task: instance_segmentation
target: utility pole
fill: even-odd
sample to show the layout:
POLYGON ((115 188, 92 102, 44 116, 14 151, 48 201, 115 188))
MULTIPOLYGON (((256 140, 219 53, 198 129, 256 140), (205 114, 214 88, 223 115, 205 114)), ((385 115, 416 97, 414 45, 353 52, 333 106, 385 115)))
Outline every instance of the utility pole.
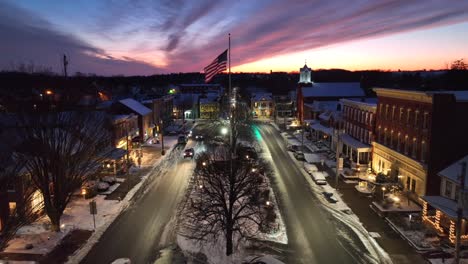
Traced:
POLYGON ((165 156, 164 141, 164 130, 163 121, 161 118, 160 123, 161 125, 160 130, 161 142, 161 146, 162 150, 161 151, 161 155, 165 156))
POLYGON ((461 235, 461 231, 463 215, 463 211, 465 191, 465 181, 466 175, 467 161, 462 161, 461 164, 460 186, 459 190, 458 201, 457 215, 456 230, 456 244, 455 259, 454 264, 458 264, 460 260, 460 255, 461 235))
POLYGON ((340 167, 341 161, 340 163, 341 153, 341 131, 339 128, 337 136, 336 159, 336 170, 335 185, 335 189, 338 190, 339 176, 340 171, 340 167))
POLYGON ((66 56, 64 53, 63 58, 63 63, 64 73, 64 77, 67 77, 67 73, 68 61, 66 56))

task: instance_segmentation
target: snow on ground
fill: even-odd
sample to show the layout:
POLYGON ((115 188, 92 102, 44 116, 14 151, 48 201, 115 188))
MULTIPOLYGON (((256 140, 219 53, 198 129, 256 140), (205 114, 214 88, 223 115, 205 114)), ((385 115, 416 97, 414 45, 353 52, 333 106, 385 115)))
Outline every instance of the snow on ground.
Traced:
MULTIPOLYGON (((328 185, 319 186, 313 182, 311 178, 301 165, 302 162, 296 160, 293 154, 289 153, 291 158, 301 170, 302 173, 308 182, 312 190, 316 193, 316 197, 320 200, 326 209, 339 221, 352 231, 359 239, 369 252, 369 254, 359 256, 364 258, 366 262, 373 263, 392 263, 388 253, 384 251, 376 241, 364 227, 357 216, 353 214, 351 209, 341 198, 341 194, 335 189, 328 185), (324 197, 323 192, 333 193, 333 197, 338 201, 335 203, 331 203, 324 197)), ((348 240, 349 243, 354 244, 353 240, 348 236, 345 230, 337 230, 342 237, 348 240)), ((312 144, 307 139, 307 145, 312 144)))
MULTIPOLYGON (((225 240, 222 236, 215 240, 203 241, 202 243, 192 240, 178 234, 177 239, 177 243, 181 249, 185 252, 190 252, 193 256, 197 253, 203 253, 207 258, 209 264, 217 264, 221 263, 226 264, 236 264, 241 263, 243 259, 248 256, 243 249, 243 245, 239 242, 238 248, 234 249, 234 253, 230 256, 226 256, 225 251, 225 240)), ((197 260, 189 257, 187 264, 195 263, 199 263, 195 261, 197 260)))

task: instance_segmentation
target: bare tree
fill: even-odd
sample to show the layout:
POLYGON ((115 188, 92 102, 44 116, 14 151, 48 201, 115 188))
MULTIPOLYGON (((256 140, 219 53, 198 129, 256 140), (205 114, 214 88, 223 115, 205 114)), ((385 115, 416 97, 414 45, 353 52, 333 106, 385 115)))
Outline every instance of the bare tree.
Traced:
POLYGON ((464 62, 464 59, 460 59, 453 61, 451 64, 451 70, 467 70, 468 68, 468 64, 464 62))
POLYGON ((105 117, 102 113, 92 112, 49 112, 45 113, 34 113, 20 116, 16 127, 19 144, 15 146, 14 159, 24 164, 24 170, 30 175, 32 183, 42 193, 44 200, 44 209, 50 220, 53 231, 60 231, 60 219, 73 193, 94 173, 99 169, 102 162, 111 151, 109 142, 110 138, 105 117))
POLYGON ((249 238, 260 230, 269 227, 266 219, 270 214, 272 204, 268 201, 269 191, 266 177, 263 173, 263 166, 254 162, 246 162, 238 159, 230 160, 231 154, 229 149, 221 146, 214 152, 201 154, 197 160, 194 178, 196 184, 193 184, 190 202, 186 213, 185 230, 189 232, 183 234, 189 238, 202 241, 209 237, 216 238, 222 234, 226 240, 226 255, 231 255, 233 251, 233 244, 234 238, 249 238))

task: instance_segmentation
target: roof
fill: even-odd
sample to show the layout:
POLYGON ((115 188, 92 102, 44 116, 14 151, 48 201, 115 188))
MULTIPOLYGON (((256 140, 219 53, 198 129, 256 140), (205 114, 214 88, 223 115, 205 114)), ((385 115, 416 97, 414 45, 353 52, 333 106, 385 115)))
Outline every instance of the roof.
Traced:
POLYGON ((135 100, 131 98, 127 98, 127 99, 120 100, 119 102, 124 105, 138 114, 144 116, 149 114, 153 111, 142 104, 135 100))
POLYGON ((113 115, 112 118, 114 122, 122 121, 128 118, 131 115, 113 115))
MULTIPOLYGON (((448 216, 452 218, 452 219, 457 217, 457 202, 448 198, 440 196, 423 196, 422 199, 426 201, 429 205, 441 211, 448 216)), ((463 212, 463 216, 464 218, 468 217, 468 209, 464 208, 463 212)))
POLYGON ((267 100, 268 101, 273 100, 273 98, 272 93, 255 93, 257 94, 253 94, 252 99, 252 100, 257 101, 267 100))
POLYGON ((333 135, 333 129, 329 127, 326 127, 319 123, 314 123, 316 124, 313 124, 309 127, 312 129, 321 131, 326 134, 331 135, 329 136, 333 135))
POLYGON ((217 103, 217 97, 209 97, 205 98, 200 98, 200 104, 210 104, 217 103))
POLYGON ((363 89, 360 86, 360 82, 337 82, 333 83, 313 83, 312 87, 302 87, 302 93, 304 97, 361 97, 365 96, 363 89))
POLYGON ((371 150, 371 146, 367 144, 357 140, 347 134, 342 134, 341 137, 342 142, 348 146, 357 150, 362 150, 369 151, 371 150))
MULTIPOLYGON (((458 183, 458 185, 460 185, 461 181, 459 177, 461 173, 461 168, 462 170, 461 163, 465 161, 468 165, 468 155, 450 165, 438 173, 440 175, 439 176, 447 178, 454 182, 458 183)), ((465 182, 465 187, 468 187, 468 169, 465 168, 466 177, 465 182)))

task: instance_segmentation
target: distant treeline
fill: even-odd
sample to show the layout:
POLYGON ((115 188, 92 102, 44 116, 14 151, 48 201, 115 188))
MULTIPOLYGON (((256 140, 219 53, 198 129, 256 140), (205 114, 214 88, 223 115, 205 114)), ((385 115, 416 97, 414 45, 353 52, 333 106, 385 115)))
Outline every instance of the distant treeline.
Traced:
MULTIPOLYGON (((115 76, 107 77, 92 75, 77 74, 71 77, 65 77, 57 75, 40 73, 10 72, 0 72, 0 96, 28 96, 34 91, 46 89, 60 90, 65 89, 76 90, 98 89, 111 91, 114 95, 137 87, 142 91, 173 86, 184 83, 204 83, 204 75, 200 73, 181 73, 146 76, 115 76)), ((313 70, 313 82, 359 82, 370 96, 372 87, 381 87, 422 90, 468 90, 468 69, 456 69, 441 71, 390 72, 374 70, 368 71, 350 71, 338 69, 330 70, 313 70)), ((240 88, 244 91, 249 88, 262 89, 277 94, 284 94, 296 87, 299 79, 299 73, 272 72, 274 73, 232 73, 232 85, 240 88)), ((227 87, 228 81, 228 74, 220 74, 213 79, 213 83, 219 83, 227 87)))

